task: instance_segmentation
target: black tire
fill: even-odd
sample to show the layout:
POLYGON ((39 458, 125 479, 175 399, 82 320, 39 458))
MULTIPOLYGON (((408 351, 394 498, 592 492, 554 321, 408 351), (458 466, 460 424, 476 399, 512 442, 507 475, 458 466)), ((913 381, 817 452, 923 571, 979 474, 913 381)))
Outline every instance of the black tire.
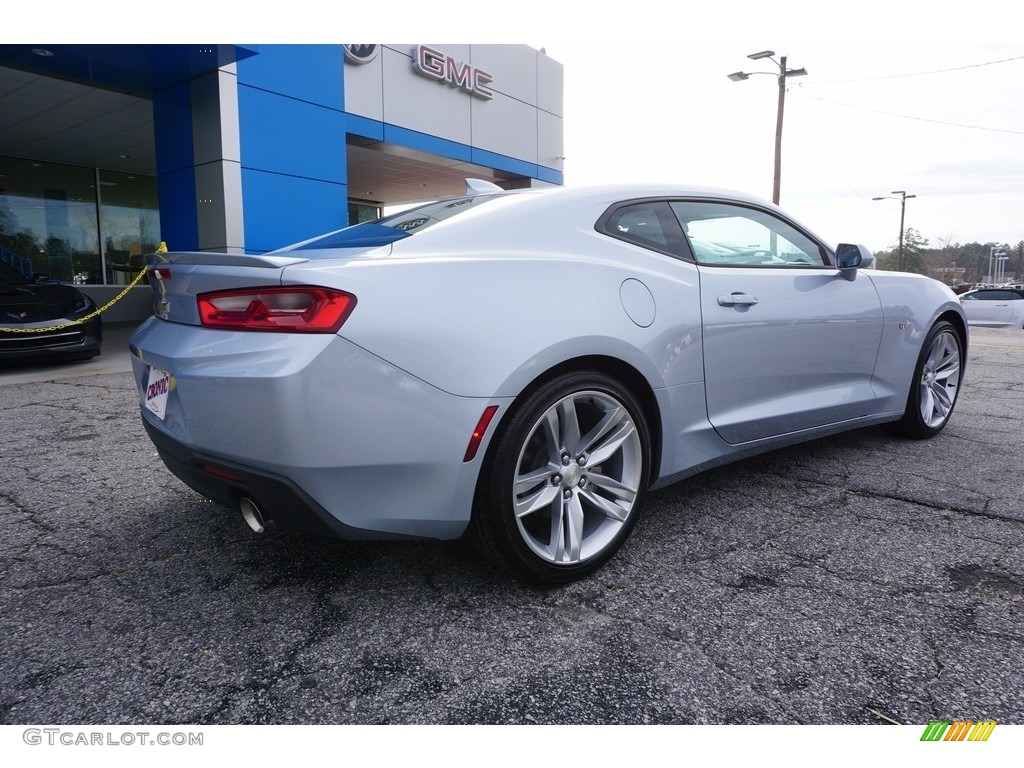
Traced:
POLYGON ((634 395, 615 379, 598 372, 570 372, 559 376, 518 401, 495 435, 482 465, 468 537, 482 553, 528 582, 564 583, 587 576, 603 565, 618 550, 633 528, 649 482, 651 457, 650 434, 643 410, 634 395))
POLYGON ((903 417, 898 421, 884 425, 895 434, 914 439, 927 439, 935 436, 944 428, 953 412, 962 382, 964 366, 963 339, 958 330, 952 323, 943 320, 936 323, 929 331, 922 346, 914 372, 903 417))

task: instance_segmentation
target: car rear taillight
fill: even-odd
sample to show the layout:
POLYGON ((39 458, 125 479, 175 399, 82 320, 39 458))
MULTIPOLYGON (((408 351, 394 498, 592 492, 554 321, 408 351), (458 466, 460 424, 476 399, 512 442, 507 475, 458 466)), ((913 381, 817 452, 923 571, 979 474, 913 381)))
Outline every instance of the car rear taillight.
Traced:
POLYGON ((291 286, 285 287, 239 289, 206 293, 196 296, 202 326, 220 329, 312 333, 337 333, 356 305, 356 297, 345 292, 321 287, 291 286))

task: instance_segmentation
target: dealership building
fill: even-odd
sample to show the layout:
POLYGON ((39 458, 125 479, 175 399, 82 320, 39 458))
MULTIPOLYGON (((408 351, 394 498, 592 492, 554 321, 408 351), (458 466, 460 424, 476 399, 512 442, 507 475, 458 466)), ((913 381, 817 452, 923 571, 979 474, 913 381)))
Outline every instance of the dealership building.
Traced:
MULTIPOLYGON (((169 249, 262 253, 350 224, 376 218, 386 206, 463 193, 466 178, 481 178, 510 189, 563 183, 562 65, 527 45, 353 44, 349 45, 0 45, 0 259, 25 273, 37 273, 77 284, 101 304, 121 291, 141 272, 144 256, 165 241, 169 249)), ((136 320, 150 313, 147 287, 137 287, 105 316, 110 320, 136 320)))

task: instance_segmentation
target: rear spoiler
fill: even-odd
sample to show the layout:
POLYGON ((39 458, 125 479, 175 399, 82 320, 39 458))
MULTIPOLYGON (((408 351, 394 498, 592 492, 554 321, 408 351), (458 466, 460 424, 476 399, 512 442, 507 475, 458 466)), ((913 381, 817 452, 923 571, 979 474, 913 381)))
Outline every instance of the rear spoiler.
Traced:
POLYGON ((145 258, 149 266, 170 265, 200 265, 269 268, 276 269, 308 261, 308 258, 279 255, 271 255, 233 254, 214 252, 157 252, 148 254, 145 258))

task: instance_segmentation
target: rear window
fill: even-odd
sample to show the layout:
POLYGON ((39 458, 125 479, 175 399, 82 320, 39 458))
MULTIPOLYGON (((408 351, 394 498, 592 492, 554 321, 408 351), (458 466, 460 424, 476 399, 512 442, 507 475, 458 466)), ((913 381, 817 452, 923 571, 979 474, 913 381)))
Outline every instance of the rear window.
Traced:
POLYGON ((496 194, 454 198, 432 202, 372 221, 344 228, 286 250, 301 250, 347 248, 367 248, 387 245, 413 235, 469 209, 500 196, 496 194))

